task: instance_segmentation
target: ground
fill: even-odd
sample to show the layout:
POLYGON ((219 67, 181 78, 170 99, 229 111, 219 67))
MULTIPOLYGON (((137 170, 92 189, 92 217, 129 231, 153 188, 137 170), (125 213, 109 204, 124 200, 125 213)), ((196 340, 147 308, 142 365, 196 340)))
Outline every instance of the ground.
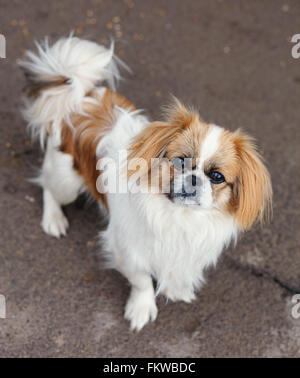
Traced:
POLYGON ((41 1, 1 0, 0 31, 6 37, 7 59, 0 59, 0 170, 0 293, 6 297, 6 319, 0 319, 0 357, 153 357, 300 357, 300 321, 291 317, 291 301, 293 294, 300 293, 299 172, 300 59, 291 57, 291 36, 300 32, 300 3, 296 0, 237 1, 163 0, 87 0, 41 1), (258 226, 241 237, 237 247, 227 250, 215 268, 207 272, 207 283, 193 304, 168 303, 161 297, 158 302, 159 314, 156 322, 146 326, 139 334, 130 332, 128 323, 123 318, 123 308, 130 289, 127 283, 117 272, 104 270, 96 237, 102 222, 95 205, 81 200, 65 209, 71 225, 68 235, 60 240, 45 235, 40 227, 41 213, 41 190, 27 181, 40 164, 42 155, 37 144, 32 145, 20 113, 22 89, 25 82, 17 63, 27 48, 33 48, 35 39, 40 40, 47 34, 52 40, 67 34, 73 29, 77 34, 108 45, 111 36, 116 38, 116 52, 131 68, 132 74, 125 72, 119 90, 154 119, 160 117, 160 107, 169 102, 171 92, 185 102, 198 108, 203 118, 225 126, 232 130, 240 127, 257 138, 260 149, 271 172, 274 191, 274 214, 272 222, 262 228, 258 226))

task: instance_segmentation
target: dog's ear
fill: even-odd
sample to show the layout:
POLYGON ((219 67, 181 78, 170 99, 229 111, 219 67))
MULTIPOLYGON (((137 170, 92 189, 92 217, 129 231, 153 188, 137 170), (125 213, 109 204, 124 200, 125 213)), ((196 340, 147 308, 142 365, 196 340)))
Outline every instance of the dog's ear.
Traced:
POLYGON ((263 163, 260 155, 257 151, 256 147, 252 138, 245 134, 239 131, 234 133, 234 141, 240 169, 236 180, 233 187, 233 191, 236 203, 236 215, 239 225, 242 230, 246 230, 250 228, 256 220, 262 222, 266 219, 269 220, 272 210, 272 187, 269 172, 263 163))
POLYGON ((167 145, 173 140, 176 135, 180 130, 180 128, 166 122, 155 122, 150 125, 138 135, 135 139, 133 144, 130 148, 130 158, 142 158, 147 161, 153 158, 163 157, 166 151, 167 145))
POLYGON ((180 133, 194 121, 195 117, 198 117, 196 113, 184 107, 178 100, 174 98, 172 104, 165 108, 165 122, 154 122, 144 129, 134 140, 132 145, 129 150, 130 152, 129 159, 143 159, 147 162, 149 169, 151 166, 151 158, 163 158, 166 152, 168 146, 178 135, 180 133))

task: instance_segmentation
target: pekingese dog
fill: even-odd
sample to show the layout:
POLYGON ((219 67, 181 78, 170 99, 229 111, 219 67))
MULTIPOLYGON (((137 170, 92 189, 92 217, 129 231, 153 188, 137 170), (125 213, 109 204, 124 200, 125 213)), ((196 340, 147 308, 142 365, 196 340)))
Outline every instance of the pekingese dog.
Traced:
POLYGON ((35 181, 43 188, 43 205, 42 228, 47 234, 57 237, 67 234, 68 222, 62 210, 62 206, 73 202, 81 192, 90 192, 109 215, 108 228, 101 234, 102 246, 110 266, 122 273, 131 284, 131 292, 125 308, 125 317, 130 321, 132 329, 140 330, 149 320, 154 321, 157 315, 156 295, 162 294, 173 301, 191 302, 204 281, 203 272, 209 266, 215 264, 222 251, 243 231, 248 230, 257 220, 262 221, 271 212, 272 192, 270 176, 250 136, 240 131, 231 132, 219 126, 204 122, 196 111, 186 107, 175 98, 166 110, 163 121, 152 122, 127 99, 114 91, 121 61, 114 56, 113 44, 109 49, 90 41, 71 36, 59 40, 50 46, 47 40, 41 45, 37 44, 37 53, 27 52, 27 59, 20 63, 26 74, 28 94, 23 114, 28 123, 34 138, 39 138, 41 145, 46 151, 40 175, 35 181), (154 291, 153 278, 157 283, 154 291))

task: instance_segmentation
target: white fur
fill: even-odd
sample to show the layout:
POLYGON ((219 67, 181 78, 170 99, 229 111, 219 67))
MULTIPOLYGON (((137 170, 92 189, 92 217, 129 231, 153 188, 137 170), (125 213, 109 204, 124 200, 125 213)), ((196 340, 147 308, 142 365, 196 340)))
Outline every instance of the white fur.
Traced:
POLYGON ((43 202, 44 206, 42 221, 43 230, 48 234, 57 237, 65 234, 68 226, 68 222, 61 209, 61 205, 65 205, 74 201, 80 193, 85 190, 82 178, 73 168, 73 161, 72 157, 59 151, 61 140, 61 126, 63 119, 69 123, 69 115, 73 112, 81 113, 83 101, 91 101, 86 95, 90 90, 94 89, 102 96, 106 88, 95 86, 105 80, 114 89, 116 80, 120 77, 116 62, 124 64, 114 58, 113 43, 109 49, 96 43, 71 36, 59 40, 50 47, 47 38, 42 46, 37 44, 38 54, 29 51, 25 52, 28 59, 19 64, 29 73, 34 82, 54 82, 59 78, 69 79, 67 84, 45 89, 37 98, 26 101, 23 114, 28 123, 33 138, 39 138, 43 148, 47 139, 45 156, 40 176, 33 180, 44 188, 43 202))
POLYGON ((211 128, 208 134, 204 140, 201 149, 201 153, 200 160, 199 164, 202 168, 205 161, 215 154, 219 146, 219 139, 221 134, 224 129, 216 125, 211 125, 211 128))
POLYGON ((220 127, 215 125, 211 125, 211 128, 208 134, 204 140, 201 149, 201 153, 197 168, 195 172, 201 179, 203 183, 201 192, 200 203, 202 208, 208 209, 212 206, 213 202, 213 196, 211 184, 209 179, 204 171, 204 165, 207 160, 215 154, 219 146, 219 139, 221 134, 224 129, 220 127))
POLYGON ((43 148, 47 133, 50 125, 56 132, 60 131, 61 120, 68 118, 69 114, 73 112, 80 112, 83 100, 86 94, 100 82, 107 81, 114 90, 115 84, 115 80, 120 78, 119 72, 117 66, 117 62, 125 65, 120 61, 115 59, 113 51, 114 47, 113 43, 109 49, 96 43, 71 36, 67 38, 61 38, 50 47, 47 38, 43 44, 37 44, 38 54, 28 51, 26 53, 27 60, 20 63, 20 66, 24 68, 27 72, 31 73, 36 81, 49 82, 54 80, 59 76, 70 80, 68 84, 47 89, 35 100, 27 100, 23 115, 28 122, 32 133, 33 138, 39 137, 43 148))
MULTIPOLYGON (((189 302, 195 298, 195 290, 200 288, 204 280, 203 273, 208 266, 216 264, 219 255, 232 239, 236 240, 238 228, 234 218, 215 209, 209 208, 194 209, 176 205, 163 195, 136 193, 117 194, 107 193, 110 212, 110 219, 108 227, 101 235, 104 243, 110 267, 117 269, 126 277, 132 285, 132 292, 128 301, 125 314, 126 318, 130 320, 132 328, 139 330, 150 320, 155 318, 154 294, 151 277, 157 281, 157 287, 156 294, 162 293, 172 300, 181 300, 189 302)), ((148 126, 148 121, 141 116, 122 111, 116 124, 110 133, 105 136, 100 143, 98 150, 113 159, 117 159, 118 151, 129 147, 132 137, 148 126)), ((213 153, 213 149, 217 146, 209 148, 210 143, 214 141, 213 137, 217 137, 218 129, 213 129, 207 142, 206 156, 213 153)))
MULTIPOLYGON (((128 279, 133 287, 125 309, 125 316, 131 323, 131 328, 139 330, 149 321, 156 318, 157 310, 152 279, 157 281, 156 294, 162 293, 172 300, 181 300, 189 302, 195 298, 195 290, 200 288, 204 281, 203 273, 208 266, 216 263, 221 251, 237 236, 238 228, 234 218, 208 205, 196 209, 176 205, 162 194, 140 193, 107 193, 110 216, 109 225, 102 235, 102 244, 110 266, 118 270, 128 279)), ((60 123, 63 118, 67 119, 71 111, 80 109, 85 94, 98 80, 111 79, 116 75, 116 68, 112 64, 113 51, 89 42, 71 38, 58 41, 54 46, 39 47, 39 57, 28 52, 31 63, 22 64, 36 75, 55 76, 59 74, 72 78, 72 85, 58 89, 48 89, 34 102, 29 105, 25 113, 30 125, 43 143, 49 124, 53 135, 48 138, 46 153, 41 175, 37 180, 44 189, 44 211, 42 223, 45 232, 57 237, 65 234, 68 224, 60 205, 72 202, 80 192, 85 190, 82 178, 74 171, 72 157, 58 151, 60 140, 60 123)), ((149 123, 148 119, 139 113, 116 108, 117 122, 100 142, 97 149, 97 157, 106 157, 117 161, 119 150, 128 150, 134 136, 141 132, 149 123)), ((214 127, 204 143, 204 156, 208 156, 214 152, 218 144, 219 129, 214 127)), ((118 171, 122 186, 127 184, 127 178, 123 171, 118 171)))
POLYGON ((82 178, 73 168, 73 159, 71 155, 65 154, 59 151, 60 139, 57 135, 50 137, 48 137, 46 151, 40 176, 34 181, 44 188, 43 198, 43 208, 42 227, 45 233, 59 238, 62 234, 64 236, 68 227, 68 222, 62 211, 61 205, 66 205, 73 202, 81 192, 85 190, 84 184, 82 178))
POLYGON ((60 206, 56 199, 53 196, 51 190, 45 189, 43 193, 43 201, 44 205, 42 221, 42 227, 45 233, 53 236, 58 238, 62 235, 66 236, 66 232, 69 226, 68 220, 64 215, 60 206))
POLYGON ((215 125, 211 125, 208 133, 203 141, 200 152, 201 152, 200 157, 197 158, 196 163, 197 161, 196 169, 192 169, 192 164, 185 164, 184 172, 175 170, 173 181, 174 193, 181 193, 184 184, 184 191, 190 193, 195 192, 195 195, 187 197, 181 196, 176 196, 171 200, 175 203, 182 206, 193 206, 195 210, 212 208, 213 202, 213 193, 210 178, 205 174, 204 165, 207 160, 215 154, 219 146, 219 139, 221 134, 224 129, 215 125), (202 183, 197 185, 197 190, 195 191, 195 186, 192 185, 191 176, 196 175, 198 180, 202 183))

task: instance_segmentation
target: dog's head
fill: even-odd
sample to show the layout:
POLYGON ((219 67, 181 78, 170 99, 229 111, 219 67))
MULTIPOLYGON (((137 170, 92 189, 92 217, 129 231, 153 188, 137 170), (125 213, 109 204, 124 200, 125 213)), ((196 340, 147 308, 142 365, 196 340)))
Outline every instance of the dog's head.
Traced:
POLYGON ((140 174, 148 177, 148 187, 161 195, 166 195, 175 205, 193 207, 198 210, 205 209, 217 209, 221 212, 230 213, 237 219, 240 229, 244 230, 250 228, 257 219, 262 220, 271 213, 272 191, 270 176, 256 148, 253 139, 241 131, 231 132, 213 124, 207 124, 199 117, 198 113, 183 106, 179 101, 175 100, 174 104, 168 108, 165 122, 154 122, 137 136, 131 148, 130 159, 139 159, 142 163, 143 170, 140 174), (158 173, 158 180, 153 177, 154 172, 158 173))

